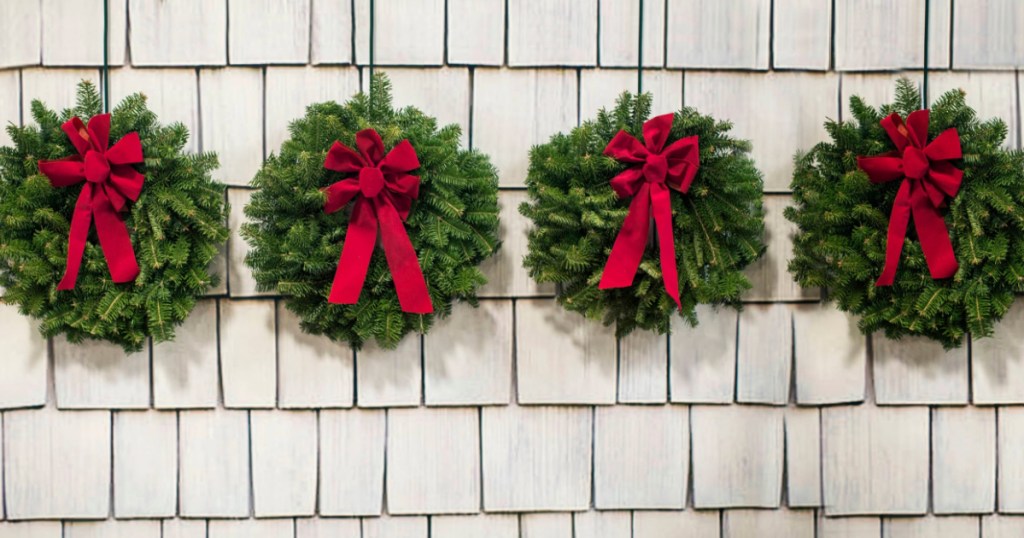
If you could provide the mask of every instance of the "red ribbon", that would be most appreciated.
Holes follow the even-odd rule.
[[[66,269],[63,277],[57,287],[58,291],[74,289],[86,245],[91,222],[95,218],[97,235],[113,282],[118,283],[130,282],[138,276],[139,270],[127,228],[120,213],[124,210],[128,200],[137,201],[143,185],[144,176],[131,165],[143,162],[143,152],[138,134],[133,132],[126,135],[112,147],[108,148],[110,124],[110,114],[92,116],[87,128],[77,116],[62,124],[62,129],[78,151],[77,155],[54,161],[39,161],[38,166],[41,173],[47,176],[54,187],[70,186],[85,181],[76,203],[71,223]]]
[[[407,140],[403,140],[385,155],[382,139],[374,129],[366,129],[355,134],[358,152],[336,141],[329,151],[324,164],[325,168],[343,173],[358,175],[335,183],[324,189],[328,197],[323,210],[328,214],[338,211],[354,199],[347,233],[328,301],[337,304],[357,304],[362,289],[376,241],[378,226],[385,255],[394,280],[398,299],[404,312],[426,314],[434,312],[420,265],[403,223],[408,217],[413,199],[418,197],[419,177],[408,174],[420,166],[415,150]]]
[[[619,131],[604,150],[604,154],[631,166],[611,180],[612,187],[620,199],[633,197],[628,213],[611,251],[599,285],[600,289],[620,288],[631,286],[644,252],[649,234],[651,206],[658,235],[662,273],[665,289],[681,310],[669,187],[686,194],[699,167],[698,136],[692,136],[681,139],[664,148],[673,124],[674,114],[666,114],[651,119],[643,124],[643,135],[646,146],[624,131]]]
[[[928,144],[929,110],[918,110],[909,114],[906,124],[895,112],[880,122],[898,149],[882,156],[858,157],[858,167],[865,171],[874,184],[903,179],[893,205],[888,228],[885,267],[875,286],[891,286],[894,281],[910,217],[913,216],[918,236],[932,279],[948,278],[954,275],[958,267],[946,224],[939,210],[948,195],[950,199],[956,195],[961,184],[963,172],[948,161],[962,157],[960,141],[956,128],[946,130]]]

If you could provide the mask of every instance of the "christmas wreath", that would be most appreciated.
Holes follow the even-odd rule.
[[[692,324],[696,324],[695,304],[737,304],[750,283],[740,270],[763,254],[762,177],[749,156],[750,143],[728,136],[732,125],[687,109],[649,119],[651,104],[650,94],[625,94],[620,97],[614,110],[601,110],[595,119],[532,149],[527,182],[529,201],[522,204],[519,211],[534,222],[524,265],[535,280],[559,285],[558,301],[567,309],[616,327],[616,335],[623,336],[636,328],[668,332],[673,311],[678,311]]]
[[[498,249],[497,172],[483,153],[458,148],[461,130],[456,124],[438,128],[436,120],[414,108],[392,109],[389,81],[382,75],[374,76],[370,95],[359,94],[343,105],[329,102],[308,106],[305,116],[294,121],[278,155],[271,155],[252,182],[257,189],[245,211],[250,220],[241,231],[252,247],[246,259],[261,290],[276,290],[286,296],[286,306],[300,317],[303,330],[360,346],[372,337],[383,347],[392,348],[410,331],[427,332],[436,314],[448,315],[456,298],[476,304],[475,290],[487,280],[477,266]]]
[[[860,316],[860,328],[866,334],[881,330],[890,338],[916,334],[940,341],[947,349],[961,344],[966,331],[977,337],[992,335],[993,325],[1008,311],[1016,293],[1024,289],[1024,153],[1003,148],[1008,128],[1001,119],[979,120],[960,89],[943,94],[929,110],[920,110],[921,96],[915,85],[905,79],[898,81],[895,102],[875,110],[854,95],[849,102],[853,121],[825,123],[832,139],[797,157],[793,183],[795,205],[786,211],[786,217],[798,225],[790,269],[801,285],[823,287],[841,309]]]
[[[126,98],[109,114],[101,114],[101,99],[95,87],[86,81],[78,85],[77,106],[58,114],[37,100],[32,102],[32,115],[38,126],[7,127],[14,146],[0,148],[0,279],[5,303],[18,305],[22,313],[41,319],[41,331],[47,337],[63,334],[72,342],[92,339],[112,341],[129,352],[141,350],[148,336],[159,342],[173,338],[174,329],[191,312],[197,297],[218,281],[208,268],[227,236],[224,187],[210,179],[210,172],[218,166],[215,154],[188,155],[181,152],[188,139],[188,130],[180,123],[162,127],[141,93]]]

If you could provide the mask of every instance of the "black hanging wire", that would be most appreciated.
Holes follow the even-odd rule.
[[[109,91],[110,86],[109,79],[109,4],[108,0],[103,0],[103,48],[102,46],[103,54],[102,81],[103,91],[103,112],[109,112]]]
[[[925,0],[924,17],[924,39],[923,72],[922,97],[922,108],[928,108],[929,94],[929,60],[930,38],[930,0]]]
[[[643,45],[644,21],[644,0],[639,0],[639,13],[638,36],[638,51],[637,74],[637,93],[638,95],[643,93]]]
[[[373,80],[375,56],[375,0],[369,0],[369,47],[368,80],[368,95],[370,107],[370,120],[372,118],[374,108],[373,101],[374,94],[373,87]]]

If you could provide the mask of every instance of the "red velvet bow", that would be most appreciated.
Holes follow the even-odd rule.
[[[359,174],[326,187],[327,200],[324,206],[325,213],[334,213],[355,199],[344,244],[328,301],[337,304],[354,304],[358,302],[375,245],[379,224],[384,252],[394,280],[399,301],[404,312],[426,314],[434,312],[420,265],[403,223],[407,219],[413,200],[418,197],[419,177],[408,174],[420,166],[415,150],[407,140],[403,140],[385,155],[382,139],[374,129],[366,129],[355,134],[358,152],[336,141],[331,148],[324,163],[325,168],[347,174]]]
[[[127,228],[120,214],[124,210],[128,200],[137,201],[144,182],[144,176],[131,165],[143,162],[143,152],[138,134],[133,132],[126,135],[112,147],[108,148],[110,124],[110,114],[92,116],[87,128],[77,116],[62,124],[62,129],[78,151],[77,155],[54,161],[39,161],[38,166],[41,173],[47,176],[54,187],[70,186],[85,181],[76,203],[70,227],[69,243],[65,274],[57,287],[58,291],[74,289],[87,241],[91,221],[95,218],[97,235],[113,282],[118,283],[130,282],[138,276],[139,270]]]
[[[699,167],[698,136],[685,137],[664,148],[671,130],[674,114],[666,114],[651,119],[643,124],[643,135],[646,146],[624,131],[619,131],[604,150],[604,154],[624,163],[632,165],[611,180],[611,186],[620,198],[633,197],[628,213],[611,251],[599,285],[600,289],[619,288],[631,286],[645,249],[649,233],[651,206],[658,235],[662,273],[665,289],[681,309],[669,187],[686,194]]]
[[[932,279],[953,277],[958,267],[947,228],[939,210],[947,196],[951,198],[956,195],[961,184],[963,172],[948,161],[963,157],[957,130],[953,127],[944,131],[929,144],[928,140],[929,110],[919,110],[909,114],[906,125],[895,112],[880,122],[898,149],[885,155],[870,157],[858,157],[858,166],[867,173],[873,184],[903,179],[893,205],[888,228],[885,267],[875,286],[891,286],[894,281],[910,217],[913,216],[918,236]]]

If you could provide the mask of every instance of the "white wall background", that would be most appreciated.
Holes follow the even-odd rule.
[[[932,0],[927,21],[924,0],[644,0],[644,80],[662,113],[686,104],[734,122],[738,133],[753,140],[757,162],[766,175],[769,252],[749,273],[756,285],[743,312],[703,310],[697,331],[681,326],[670,338],[638,333],[617,344],[607,330],[559,310],[548,287],[534,285],[520,266],[527,223],[517,214],[530,145],[572,127],[634,85],[639,0],[376,0],[377,60],[392,77],[396,100],[463,126],[465,142],[488,152],[501,170],[504,251],[487,269],[491,279],[479,312],[463,308],[423,339],[409,338],[396,352],[353,351],[303,334],[275,296],[259,296],[242,262],[246,245],[236,236],[251,176],[286,136],[286,126],[309,102],[347,99],[366,82],[368,0],[111,0],[112,98],[143,90],[164,121],[180,120],[192,129],[192,148],[219,152],[236,234],[226,248],[226,285],[202,302],[174,342],[128,357],[105,345],[76,346],[39,340],[32,324],[8,307],[0,308],[3,348],[0,352],[0,538],[697,538],[784,537],[813,538],[1024,537],[1024,480],[1024,307],[1014,307],[994,338],[946,354],[929,342],[864,339],[844,315],[817,303],[818,291],[795,287],[785,269],[791,227],[783,218],[793,153],[823,138],[822,120],[843,116],[847,97],[857,92],[876,104],[890,96],[898,73],[922,79],[925,24],[930,25],[931,91],[963,87],[973,107],[1009,122],[1012,148],[1020,146],[1020,75],[1024,59],[1024,3],[1017,0]],[[80,78],[100,80],[103,0],[0,0],[0,122],[23,123],[32,98],[66,107]]]

